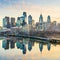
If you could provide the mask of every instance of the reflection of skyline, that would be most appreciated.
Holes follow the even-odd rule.
[[[43,50],[44,43],[43,45],[43,43],[39,43],[39,48],[41,53]],[[51,47],[51,43],[46,43],[48,51],[50,51]]]
[[[30,40],[28,43],[28,50],[31,51],[32,49],[32,42]]]
[[[43,44],[41,43],[39,43],[39,48],[41,53],[43,49]]]
[[[52,44],[48,43],[47,46],[48,51],[50,51],[51,47],[51,45]]]
[[[12,39],[10,38],[10,39],[6,39],[6,40],[5,39],[2,41],[2,48],[4,48],[5,50],[7,49],[7,50],[11,48],[12,50],[13,48],[17,47],[17,49],[20,49],[22,51],[23,54],[26,54],[28,48],[28,51],[30,52],[33,48],[34,47],[34,44],[36,42],[39,44],[39,49],[41,53],[43,50],[45,48],[43,46],[46,45],[47,49],[49,51],[51,50],[51,43],[48,42],[48,43],[45,42],[44,44],[43,42],[37,42],[37,41],[33,41],[29,39],[25,39],[25,41],[23,41],[24,39],[23,38],[21,40],[18,38],[16,40],[14,40],[15,38]],[[15,46],[15,44],[17,45]],[[28,46],[26,46],[27,44]],[[27,47],[29,47],[27,48]]]

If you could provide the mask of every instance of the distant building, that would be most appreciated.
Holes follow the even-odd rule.
[[[48,15],[47,19],[47,23],[51,23],[51,19],[49,15]]]
[[[20,16],[22,17],[18,17],[17,20],[17,24],[15,25],[20,26],[24,26],[26,24],[24,16]]]
[[[27,22],[27,18],[26,20],[27,16],[27,13],[25,12],[23,12],[24,20],[24,22],[28,23]]]
[[[32,26],[36,25],[35,24],[35,21],[33,19],[32,21]]]
[[[56,27],[57,23],[56,20],[55,22],[54,20],[53,23]]]
[[[43,31],[44,29],[43,24],[41,22],[38,26],[38,31]]]
[[[7,25],[6,19],[4,17],[3,19],[3,27],[6,27]]]
[[[39,18],[39,23],[40,23],[38,27],[39,31],[43,31],[43,18],[42,13]]]
[[[3,18],[3,27],[10,28],[10,18],[6,16],[7,17]]]
[[[13,16],[11,19],[11,27],[15,27],[15,18]]]
[[[37,22],[36,25],[36,30],[39,31],[43,31],[43,25],[39,22]]]
[[[60,23],[58,23],[58,27],[60,30]]]
[[[32,16],[30,14],[28,17],[28,24],[31,25],[32,25]]]
[[[59,22],[56,26],[56,29],[54,29],[58,32],[60,32],[60,24]]]
[[[20,17],[17,17],[17,19],[16,26],[20,26]]]
[[[45,22],[43,22],[43,30],[46,31],[47,27],[47,23]]]
[[[56,25],[56,21],[51,22],[53,23],[47,24],[47,31],[55,31],[57,27]]]
[[[39,18],[39,22],[42,23],[43,23],[43,18],[42,13]]]
[[[23,26],[26,24],[25,19],[24,15],[23,17],[22,15],[20,18],[20,24]]]
[[[27,17],[27,13],[25,12],[23,12],[23,16],[26,18]]]

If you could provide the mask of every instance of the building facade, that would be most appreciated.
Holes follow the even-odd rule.
[[[51,23],[51,19],[49,15],[48,15],[47,19],[47,23]]]
[[[39,22],[42,23],[43,23],[43,18],[42,13],[39,18]]]
[[[31,25],[32,25],[32,16],[30,14],[28,17],[28,24]]]
[[[13,16],[11,19],[11,27],[15,27],[15,18]]]
[[[10,28],[10,18],[6,16],[7,17],[3,18],[3,27]]]

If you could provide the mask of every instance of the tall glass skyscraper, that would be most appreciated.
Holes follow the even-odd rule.
[[[42,23],[43,23],[43,18],[42,13],[39,18],[39,22]]]
[[[17,22],[16,26],[24,26],[26,24],[25,19],[25,18],[26,17],[22,16],[17,18]]]
[[[26,18],[27,17],[27,13],[25,12],[23,12],[23,16]]]
[[[16,27],[17,25],[19,28],[20,24],[20,17],[17,17]]]
[[[24,22],[28,22],[26,21],[27,19],[26,20],[27,17],[27,13],[25,12],[23,12],[24,20]]]
[[[15,25],[15,18],[13,16],[11,19],[11,27],[14,27]]]
[[[7,25],[6,19],[4,17],[3,19],[3,27],[6,27]]]
[[[32,16],[30,14],[28,17],[28,24],[32,25]]]
[[[48,15],[47,19],[47,23],[51,23],[51,19],[49,15]]]
[[[3,27],[10,28],[10,18],[6,16],[7,17],[3,18]]]

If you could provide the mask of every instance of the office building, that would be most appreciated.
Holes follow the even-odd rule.
[[[24,26],[26,24],[24,16],[19,17],[17,18],[17,22],[16,26]]]
[[[20,17],[17,17],[17,19],[16,26],[20,26]]]
[[[24,20],[25,23],[27,23],[27,13],[25,12],[23,12]]]
[[[28,24],[31,25],[32,25],[32,16],[30,14],[28,17]]]
[[[15,27],[15,18],[13,16],[11,19],[11,27]]]
[[[42,25],[43,21],[43,18],[42,13],[39,18],[39,21]]]
[[[51,19],[49,15],[48,15],[47,19],[47,23],[51,23]]]
[[[3,27],[10,28],[10,18],[6,16],[7,17],[3,18]]]

